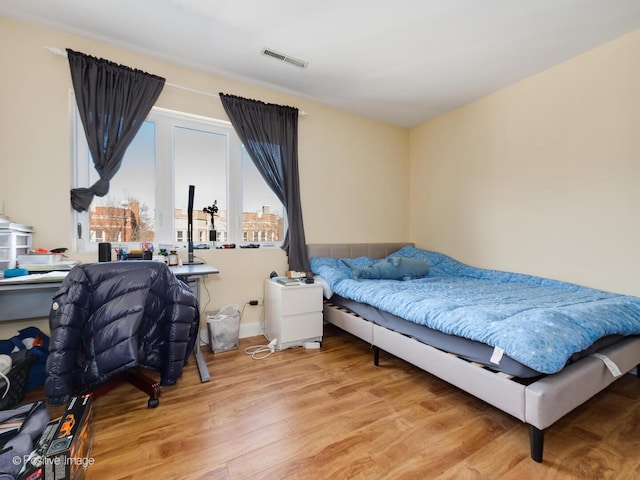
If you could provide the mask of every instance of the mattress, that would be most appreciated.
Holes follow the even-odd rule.
[[[338,295],[333,295],[330,300],[331,304],[344,308],[378,325],[410,337],[443,351],[454,354],[469,361],[481,364],[493,371],[500,372],[518,379],[526,380],[521,383],[528,383],[538,378],[544,374],[528,367],[511,358],[507,355],[503,355],[498,365],[490,361],[494,352],[494,348],[480,342],[453,335],[447,334],[403,319],[388,312],[367,304],[344,298]],[[597,341],[589,348],[573,355],[567,364],[572,363],[620,340],[624,336],[618,335],[610,335]]]
[[[444,333],[466,338],[495,348],[495,361],[500,362],[500,356],[505,355],[536,371],[548,374],[556,373],[564,368],[573,355],[589,349],[600,339],[613,335],[640,335],[640,297],[616,294],[540,277],[470,267],[442,254],[405,246],[398,251],[377,262],[367,258],[349,259],[311,258],[311,271],[325,279],[334,294],[371,305],[402,318]],[[426,276],[406,278],[416,263],[429,266]],[[383,276],[370,277],[372,273]]]

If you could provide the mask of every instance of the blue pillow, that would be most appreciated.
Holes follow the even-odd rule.
[[[367,267],[359,268],[350,265],[352,275],[354,279],[374,279],[397,280],[409,280],[426,277],[430,268],[427,263],[420,259],[401,257],[389,257],[379,261]]]
[[[325,257],[314,257],[310,259],[310,266],[311,270],[314,274],[322,276],[332,288],[339,281],[345,279],[351,279],[352,275],[351,271],[344,263],[337,259]]]
[[[372,264],[376,263],[376,260],[370,258],[365,256],[354,258],[341,258],[340,261],[349,268],[352,272],[355,270],[359,270],[366,267],[370,267]]]

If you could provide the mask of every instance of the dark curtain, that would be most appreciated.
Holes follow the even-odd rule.
[[[254,163],[268,185],[283,204],[286,210],[289,228],[285,234],[283,248],[287,253],[290,269],[308,273],[309,267],[300,198],[297,139],[298,127],[298,112],[296,108],[271,104],[220,93],[223,106],[234,128]]]
[[[79,212],[87,210],[95,195],[102,197],[109,192],[109,183],[121,166],[123,156],[161,92],[165,82],[164,78],[67,49],[67,53],[75,96],[91,155],[100,179],[89,188],[77,188],[71,190],[71,202],[74,209]]]

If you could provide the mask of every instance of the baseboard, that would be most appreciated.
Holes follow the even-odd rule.
[[[258,336],[263,335],[262,326],[262,322],[255,322],[251,323],[240,323],[239,338],[244,338]]]

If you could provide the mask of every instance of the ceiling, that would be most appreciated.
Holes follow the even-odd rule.
[[[625,34],[640,28],[640,0],[395,0],[102,0],[0,0],[0,14],[59,29],[174,62],[239,79],[318,101],[340,109],[408,128],[415,126]],[[260,54],[264,47],[309,63],[302,69]],[[74,47],[70,45],[51,45],[59,48]]]

